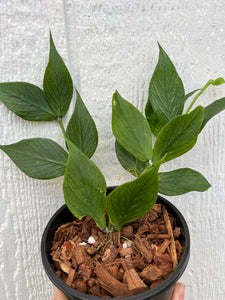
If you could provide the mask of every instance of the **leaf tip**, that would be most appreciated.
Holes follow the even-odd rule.
[[[50,53],[51,55],[51,51],[54,50],[57,52],[54,42],[51,30],[50,31]]]
[[[158,46],[160,51],[163,51],[163,49],[160,43],[159,42],[158,40],[157,42]]]
[[[112,98],[112,106],[115,106],[116,104],[116,99],[119,94],[117,90],[115,90],[115,91]]]
[[[115,90],[114,95],[116,96],[120,96],[119,92],[117,91],[119,90]]]

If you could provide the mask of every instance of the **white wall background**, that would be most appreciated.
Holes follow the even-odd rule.
[[[170,56],[184,82],[187,92],[203,86],[209,79],[225,75],[225,9],[223,0],[131,0],[95,0],[91,1],[71,0],[0,0],[0,81],[27,81],[40,86],[48,59],[49,28],[51,28],[56,46],[69,67],[74,81],[97,124],[100,140],[94,159],[105,175],[108,185],[117,184],[119,175],[124,171],[119,167],[114,151],[114,140],[110,129],[111,98],[115,89],[143,111],[147,97],[149,80],[157,62],[158,54],[157,39]],[[63,203],[62,178],[48,181],[41,181],[30,179],[17,168],[4,153],[0,152],[0,298],[4,300],[30,299],[35,300],[51,299],[52,287],[43,270],[40,255],[40,242],[42,233],[49,218]],[[225,258],[224,254],[225,242],[224,234],[225,226],[225,113],[223,112],[207,125],[195,148],[181,158],[168,165],[168,169],[183,167],[192,167],[203,173],[212,184],[212,188],[203,194],[193,193],[171,199],[184,214],[189,224],[192,242],[190,263],[182,279],[186,286],[186,300],[225,300]],[[36,123],[25,121],[16,116],[0,104],[0,144],[9,144],[25,138],[41,136],[51,138],[62,144],[58,124]],[[205,105],[225,95],[225,87],[210,88],[201,98],[201,103]]]

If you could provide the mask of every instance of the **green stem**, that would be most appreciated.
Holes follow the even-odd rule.
[[[61,128],[62,132],[64,136],[65,137],[66,137],[66,133],[62,120],[62,118],[58,118],[57,121],[59,124]]]
[[[194,98],[189,107],[188,108],[186,113],[190,113],[189,112],[194,104],[200,96],[208,87],[209,86],[214,83],[214,80],[210,79],[212,80],[209,80],[206,84],[199,92]]]

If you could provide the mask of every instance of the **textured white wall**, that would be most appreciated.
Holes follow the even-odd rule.
[[[119,166],[114,153],[114,141],[110,129],[111,97],[115,89],[143,111],[147,96],[149,80],[158,58],[157,40],[161,43],[175,64],[188,92],[205,84],[208,79],[225,75],[225,9],[223,0],[160,0],[117,0],[112,1],[102,0],[85,1],[79,0],[0,0],[0,81],[27,81],[41,86],[44,72],[48,58],[48,46],[49,28],[51,28],[57,48],[67,63],[78,88],[96,122],[99,131],[100,141],[94,159],[105,175],[108,185],[117,184],[119,175],[124,171]],[[55,210],[63,204],[62,186],[62,178],[48,181],[33,180],[22,174],[4,153],[0,152],[0,289],[0,298],[4,300],[41,299],[51,299],[52,288],[42,268],[39,248],[41,236],[46,223]],[[224,197],[225,191],[225,112],[219,115],[206,127],[195,148],[181,158],[167,165],[168,169],[182,167],[192,167],[203,173],[212,184],[212,188],[204,194],[192,193],[171,199],[184,214],[189,224],[192,240],[190,264],[182,280],[187,284],[187,294],[186,299],[219,300],[225,299],[225,259],[224,255],[225,205]],[[25,121],[14,115],[0,103],[0,144],[9,144],[24,138],[40,136],[52,138],[62,144],[58,124],[34,123]],[[201,99],[205,106],[213,99],[217,99],[225,95],[225,88],[221,86],[207,91]]]

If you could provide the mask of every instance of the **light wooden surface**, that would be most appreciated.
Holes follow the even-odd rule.
[[[149,81],[158,58],[157,40],[161,43],[175,64],[188,92],[205,84],[209,79],[225,75],[225,31],[224,18],[225,14],[224,1],[164,0],[121,0],[113,1],[95,0],[91,1],[73,0],[0,0],[0,81],[27,81],[40,86],[48,59],[48,49],[49,29],[51,28],[56,46],[70,69],[73,79],[97,125],[99,133],[99,145],[94,159],[106,177],[108,185],[118,184],[118,179],[123,170],[118,164],[114,151],[114,140],[112,136],[110,124],[111,114],[111,98],[115,89],[143,111],[147,97]],[[43,270],[40,257],[40,239],[46,223],[56,209],[63,204],[62,178],[46,181],[33,180],[22,174],[4,153],[0,152],[0,299],[5,300],[36,300],[51,299],[52,287]],[[195,148],[181,158],[167,164],[166,169],[185,167],[191,167],[201,172],[212,183],[212,188],[205,193],[192,193],[171,199],[184,214],[189,224],[192,242],[190,263],[182,279],[187,285],[187,300],[225,300],[225,258],[224,254],[225,206],[225,113],[223,112],[207,125]],[[0,144],[9,144],[30,137],[49,137],[62,144],[59,127],[53,123],[33,123],[20,119],[0,104]],[[201,97],[201,103],[205,105],[225,95],[225,87],[211,88]],[[127,180],[124,176],[120,182]]]

